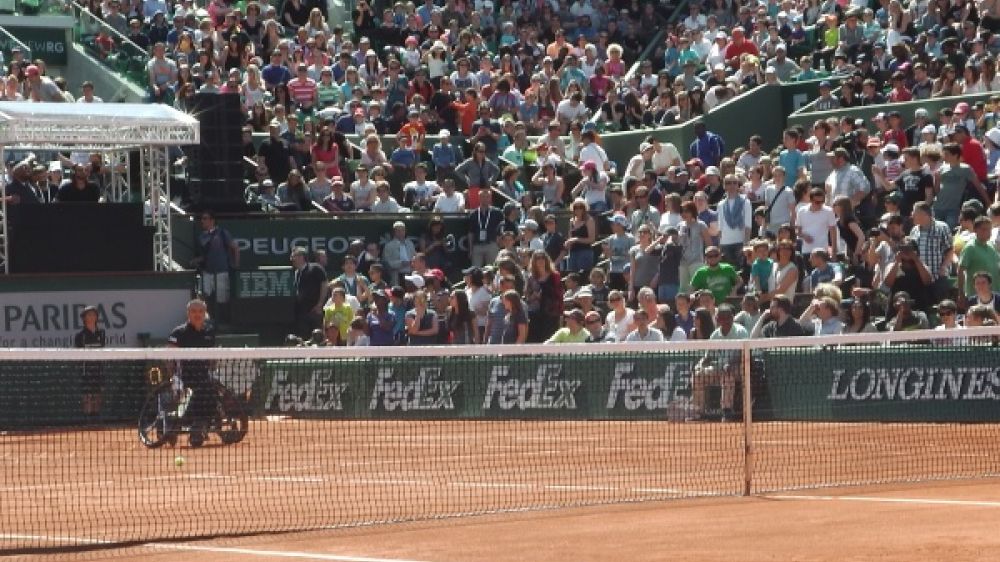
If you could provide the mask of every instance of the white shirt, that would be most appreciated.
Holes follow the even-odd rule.
[[[664,341],[664,337],[661,331],[655,327],[649,326],[647,332],[644,336],[640,334],[638,329],[633,330],[626,336],[625,341],[628,342],[660,342]]]
[[[630,308],[626,308],[625,313],[620,321],[615,322],[615,312],[612,310],[607,314],[605,324],[614,335],[616,341],[623,341],[628,335],[630,326],[633,322],[634,311]]]
[[[742,243],[746,241],[746,236],[747,230],[753,228],[753,206],[743,195],[737,195],[738,198],[724,198],[717,206],[717,211],[720,228],[720,244],[724,245]],[[743,205],[743,227],[738,227],[727,223],[725,209],[734,208],[738,204],[736,199],[742,199]]]
[[[679,228],[679,226],[683,220],[683,217],[679,214],[668,211],[662,215],[661,215],[658,227],[658,233],[665,233],[667,229],[671,227],[675,228]]]
[[[456,191],[450,197],[445,193],[440,193],[437,197],[434,207],[434,212],[449,213],[454,213],[463,212],[465,209],[465,205],[464,196],[460,193]]]
[[[670,339],[671,342],[682,342],[688,340],[687,333],[683,329],[679,327],[675,327],[671,336]]]
[[[813,249],[826,249],[830,244],[828,235],[830,227],[836,227],[836,217],[831,207],[825,205],[817,211],[812,211],[810,206],[801,208],[797,211],[796,224],[800,227],[803,234],[812,237],[811,243],[803,235],[802,246],[802,255],[808,255]]]
[[[583,102],[579,103],[574,107],[570,99],[564,99],[558,103],[556,112],[559,117],[571,121],[581,117],[585,116],[587,112],[587,108]]]
[[[596,164],[599,171],[605,171],[605,163],[608,162],[608,157],[603,148],[596,143],[591,143],[586,146],[581,148],[579,152],[579,156],[578,160],[581,165],[585,162],[593,162]]]
[[[485,327],[487,321],[489,306],[492,296],[488,290],[484,287],[480,287],[474,290],[466,289],[468,297],[470,310],[476,313],[476,322],[478,327]]]
[[[661,150],[659,151],[654,151],[651,161],[654,170],[673,166],[675,162],[680,160],[680,155],[676,147],[672,143],[664,142],[660,144]]]
[[[700,29],[704,29],[707,24],[707,16],[699,13],[695,16],[688,15],[683,21],[684,28],[691,30]]]

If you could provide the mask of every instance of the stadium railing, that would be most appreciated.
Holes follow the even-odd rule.
[[[0,444],[0,555],[100,548],[202,537],[332,528],[575,506],[706,496],[759,494],[801,488],[995,476],[1000,472],[1000,443],[995,439],[1000,419],[1000,329],[978,328],[958,331],[931,331],[785,339],[672,343],[362,348],[29,350],[0,350]],[[205,425],[175,417],[194,405],[185,389],[169,377],[179,366],[182,378],[208,371],[230,391],[201,409]],[[156,427],[157,415],[181,428],[176,445],[148,448],[140,443],[138,428]],[[200,447],[184,423],[213,430]],[[93,413],[94,395],[100,396],[98,414],[83,412],[84,394]]]
[[[117,31],[88,9],[74,0],[70,0],[69,5],[77,22],[73,29],[74,40],[82,46],[89,55],[103,63],[106,67],[136,85],[144,89],[148,88],[148,79],[146,65],[150,59],[150,53]],[[103,30],[113,39],[113,47],[107,52],[103,52],[95,42],[96,35]]]

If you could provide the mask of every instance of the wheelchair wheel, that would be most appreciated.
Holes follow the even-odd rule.
[[[138,422],[138,434],[140,442],[148,448],[158,448],[175,436],[175,430],[171,427],[174,421],[169,418],[175,407],[171,381],[165,381],[153,387],[148,396],[140,412]]]
[[[232,392],[222,384],[218,384],[217,388],[219,405],[219,425],[218,434],[222,442],[227,445],[238,443],[246,436],[248,430],[249,418],[246,408]]]

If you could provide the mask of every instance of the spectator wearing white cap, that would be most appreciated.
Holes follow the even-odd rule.
[[[462,156],[457,146],[451,144],[450,140],[451,134],[448,129],[441,129],[438,134],[438,141],[432,149],[432,161],[434,165],[436,174],[439,179],[443,175],[448,175],[457,165],[462,160]]]
[[[602,243],[603,257],[609,261],[609,284],[612,289],[622,290],[627,289],[624,273],[625,268],[630,262],[629,250],[635,245],[636,240],[628,231],[630,224],[629,218],[622,214],[614,214],[611,219],[612,235],[606,238]]]
[[[919,139],[916,145],[923,150],[933,150],[940,153],[942,146],[938,139],[937,132],[937,128],[932,124],[928,124],[919,129]]]

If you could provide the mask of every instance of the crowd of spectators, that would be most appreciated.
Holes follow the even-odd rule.
[[[1000,290],[1000,215],[994,176],[1000,157],[999,98],[954,103],[934,115],[919,108],[911,120],[892,109],[892,103],[1000,90],[996,69],[999,0],[865,3],[832,1],[689,4],[687,17],[668,23],[671,6],[653,3],[461,1],[355,5],[350,32],[326,22],[325,6],[289,0],[280,9],[259,1],[240,6],[214,0],[204,11],[187,4],[150,9],[140,2],[125,8],[113,0],[91,8],[128,24],[128,38],[152,49],[148,69],[150,100],[186,108],[195,92],[239,93],[247,118],[246,154],[256,160],[251,195],[266,208],[334,213],[430,211],[467,214],[467,229],[450,235],[436,216],[418,241],[398,221],[387,244],[359,240],[336,271],[296,251],[296,268],[309,267],[320,286],[297,304],[298,336],[336,344],[505,343],[591,341],[644,341],[801,335],[955,326],[955,313],[969,326],[995,322]],[[676,147],[649,135],[628,162],[613,162],[600,144],[602,133],[683,122],[761,84],[824,78],[815,109],[885,104],[871,122],[848,117],[787,130],[780,146],[769,148],[759,136],[723,139],[698,123],[692,146]],[[626,72],[647,39],[665,28],[665,43],[631,75]],[[251,141],[253,132],[269,133],[259,148]],[[391,135],[397,148],[387,154],[381,143]],[[457,284],[459,262],[471,262]]]

